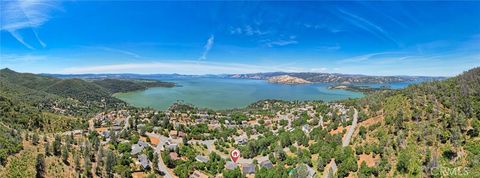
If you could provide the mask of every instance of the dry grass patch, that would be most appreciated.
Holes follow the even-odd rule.
[[[360,167],[361,164],[364,160],[366,164],[369,167],[374,167],[376,164],[380,159],[378,155],[374,157],[372,154],[366,155],[368,154],[362,154],[358,156],[359,158],[357,162],[358,166]]]

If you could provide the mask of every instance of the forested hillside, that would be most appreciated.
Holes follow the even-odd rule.
[[[361,136],[356,139],[356,151],[361,153],[371,147],[378,148],[373,154],[379,154],[384,162],[389,164],[381,164],[376,171],[380,172],[395,169],[395,173],[411,176],[429,175],[427,176],[442,175],[439,171],[456,171],[462,174],[468,173],[479,176],[480,170],[480,74],[480,68],[475,68],[458,76],[442,81],[429,82],[410,86],[402,90],[377,93],[361,99],[346,101],[350,104],[362,109],[362,113],[367,115],[371,118],[377,116],[384,119],[375,124],[364,125],[369,127],[360,128]]]
[[[104,79],[102,80],[96,80],[92,82],[96,84],[103,87],[111,92],[111,93],[126,92],[138,90],[144,90],[150,87],[174,87],[175,85],[174,83],[168,82],[163,82],[151,80],[133,80],[111,79]]]
[[[63,79],[27,73],[19,73],[6,68],[0,71],[0,107],[1,105],[0,119],[3,123],[13,128],[28,129],[36,128],[43,130],[50,123],[51,118],[60,119],[66,119],[65,125],[61,127],[64,130],[69,130],[81,127],[80,120],[97,113],[109,109],[125,107],[126,103],[118,99],[111,96],[113,93],[140,90],[150,87],[173,87],[175,83],[146,80],[123,80],[117,79],[87,80],[71,78]]]
[[[84,117],[104,109],[112,108],[126,105],[122,101],[112,97],[110,92],[106,89],[99,86],[93,83],[78,79],[64,79],[66,80],[26,73],[18,73],[9,69],[0,70],[1,95],[3,104],[13,106],[11,107],[4,107],[5,110],[11,110],[11,112],[5,112],[1,115],[13,115],[16,117],[26,117],[35,113],[47,112],[60,114],[70,116],[75,116]],[[21,112],[11,108],[22,108]]]

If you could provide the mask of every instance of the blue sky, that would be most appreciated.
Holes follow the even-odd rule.
[[[301,72],[321,72],[378,75],[407,75],[452,76],[480,65],[480,2],[474,2],[201,2],[149,2],[39,1],[1,1],[0,66],[23,72],[44,73],[173,73],[192,74],[245,73],[278,71]]]

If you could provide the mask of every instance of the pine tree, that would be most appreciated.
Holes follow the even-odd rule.
[[[319,157],[318,160],[317,165],[317,169],[321,172],[323,172],[325,167],[325,160],[323,158]]]
[[[91,158],[85,157],[84,160],[84,171],[83,175],[86,177],[92,177],[91,173],[92,165],[90,159]]]
[[[52,142],[53,146],[53,151],[54,155],[59,156],[61,155],[61,139],[60,135],[55,135],[55,138],[53,144]]]
[[[112,178],[113,176],[113,167],[115,164],[115,156],[111,150],[108,150],[105,162],[105,169],[107,174],[109,178]]]
[[[32,137],[32,144],[34,145],[38,145],[39,141],[39,137],[37,132],[35,132]]]
[[[95,170],[96,174],[97,175],[101,177],[102,177],[102,172],[103,166],[104,160],[103,162],[104,153],[103,148],[100,147],[97,155],[96,158],[97,165]]]
[[[62,153],[62,159],[64,163],[68,165],[69,164],[68,161],[69,151],[67,147],[68,146],[63,146]]]
[[[45,156],[49,156],[50,154],[50,145],[48,141],[47,140],[44,144],[45,154]]]
[[[80,162],[79,154],[78,153],[74,153],[74,160],[75,168],[76,172],[79,172],[81,167]]]
[[[45,177],[45,159],[43,154],[39,154],[38,156],[37,154],[36,165],[36,178],[41,178]]]
[[[159,158],[158,153],[154,153],[152,162],[153,170],[157,172],[159,172],[158,168]]]

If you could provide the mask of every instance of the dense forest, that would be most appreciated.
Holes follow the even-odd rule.
[[[457,171],[470,173],[480,177],[480,68],[474,68],[458,76],[442,81],[427,82],[410,86],[401,90],[379,92],[360,99],[346,101],[346,103],[362,109],[362,112],[370,118],[379,116],[385,119],[375,128],[366,131],[368,139],[362,138],[356,139],[357,151],[373,145],[380,147],[379,153],[382,158],[396,163],[396,167],[390,168],[410,176],[419,176],[423,171],[426,176],[439,175],[438,171]],[[380,171],[389,167],[378,167]],[[433,169],[439,166],[445,169]],[[461,167],[461,170],[454,170]]]
[[[101,80],[94,80],[93,83],[94,83],[104,88],[105,88],[112,93],[125,92],[133,91],[138,90],[144,90],[148,88],[155,87],[174,87],[176,83],[167,82],[155,81],[157,80],[132,79],[124,80],[126,79],[103,79]]]
[[[142,90],[148,87],[171,87],[175,84],[165,82],[153,81],[129,80],[109,79],[88,81],[80,79],[63,79],[27,73],[18,73],[7,68],[0,70],[0,130],[2,133],[0,148],[0,162],[4,161],[7,155],[17,152],[20,142],[17,141],[16,137],[6,137],[12,132],[26,129],[31,131],[36,130],[47,132],[55,132],[73,130],[87,127],[86,119],[99,112],[111,109],[128,107],[126,103],[111,96],[114,93],[127,91]]]

